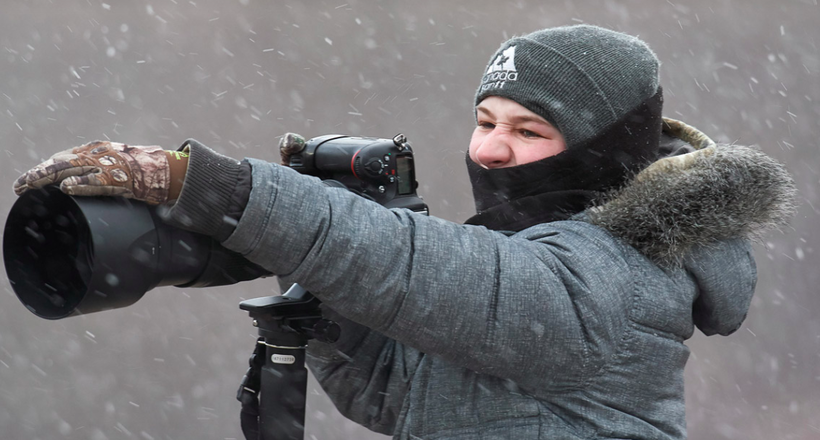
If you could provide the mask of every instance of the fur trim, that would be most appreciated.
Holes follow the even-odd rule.
[[[665,266],[680,266],[688,250],[693,247],[714,245],[717,241],[741,237],[757,239],[767,230],[784,228],[795,212],[796,189],[793,180],[784,166],[755,148],[735,145],[710,145],[691,153],[658,160],[641,172],[625,187],[606,198],[606,203],[588,210],[589,221],[604,228],[634,247],[656,263]],[[692,145],[704,146],[703,142]]]
[[[715,146],[715,142],[701,131],[681,121],[670,118],[663,117],[662,131],[668,135],[683,140],[691,145],[697,150]]]

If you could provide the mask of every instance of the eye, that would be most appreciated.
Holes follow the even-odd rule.
[[[543,137],[538,134],[532,131],[528,130],[521,130],[521,133],[524,137],[529,138],[538,138]]]
[[[495,124],[493,124],[489,122],[479,121],[477,125],[479,127],[488,130],[492,130],[494,127],[495,129]]]

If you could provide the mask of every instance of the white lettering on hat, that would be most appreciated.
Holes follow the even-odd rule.
[[[502,51],[493,61],[484,76],[481,88],[482,92],[492,88],[502,88],[507,81],[516,81],[518,78],[518,73],[515,64],[515,52],[516,46],[513,45]]]

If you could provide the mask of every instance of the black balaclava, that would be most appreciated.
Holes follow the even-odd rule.
[[[540,223],[566,219],[585,209],[609,190],[619,187],[632,175],[657,158],[661,129],[662,91],[658,83],[658,60],[645,43],[628,35],[592,26],[581,25],[548,29],[506,41],[491,60],[476,95],[475,105],[488,96],[498,96],[510,99],[548,120],[562,133],[567,145],[567,151],[539,161],[507,168],[485,169],[466,158],[478,214],[465,221],[497,230],[519,231]]]

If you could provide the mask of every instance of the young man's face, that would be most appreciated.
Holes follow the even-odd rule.
[[[481,101],[477,106],[477,126],[472,136],[468,155],[476,164],[489,169],[511,167],[537,161],[557,154],[566,150],[565,140],[560,132],[546,120],[517,103],[509,99],[496,96],[490,96]]]

